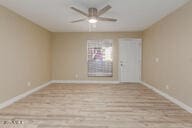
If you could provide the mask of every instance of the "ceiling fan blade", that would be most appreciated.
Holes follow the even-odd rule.
[[[110,5],[108,5],[106,6],[98,12],[98,16],[99,16],[103,14],[108,11],[108,10],[112,8]]]
[[[76,20],[69,22],[71,23],[75,23],[79,22],[86,21],[86,19],[78,19],[80,20]]]
[[[74,7],[70,7],[71,9],[83,15],[88,17],[88,14]]]
[[[116,22],[118,20],[116,19],[110,18],[98,17],[97,19],[100,21],[109,21]]]

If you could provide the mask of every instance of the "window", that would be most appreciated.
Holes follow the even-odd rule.
[[[87,43],[88,51],[87,49],[88,66],[88,75],[89,77],[94,76],[106,76],[111,77],[112,75],[112,44],[112,40],[88,40]]]

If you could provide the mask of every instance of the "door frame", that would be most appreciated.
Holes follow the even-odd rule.
[[[141,44],[140,50],[141,54],[140,52],[141,56],[139,61],[140,61],[139,69],[140,67],[139,71],[140,69],[139,76],[139,83],[141,81],[141,77],[142,67],[142,38],[119,38],[118,41],[118,80],[121,84],[121,72],[120,57],[120,41],[123,40],[129,41],[130,40],[136,40],[134,39],[140,40]]]

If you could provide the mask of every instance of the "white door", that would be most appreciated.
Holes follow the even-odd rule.
[[[141,44],[142,40],[140,39],[119,39],[119,73],[119,78],[120,82],[127,82],[136,83],[140,81],[141,71]]]

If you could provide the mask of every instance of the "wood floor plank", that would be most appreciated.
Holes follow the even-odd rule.
[[[12,120],[21,121],[30,128],[192,128],[192,115],[166,99],[140,84],[111,84],[103,84],[53,84],[19,101],[4,109],[0,110],[0,128],[3,128],[5,121],[10,121]]]

